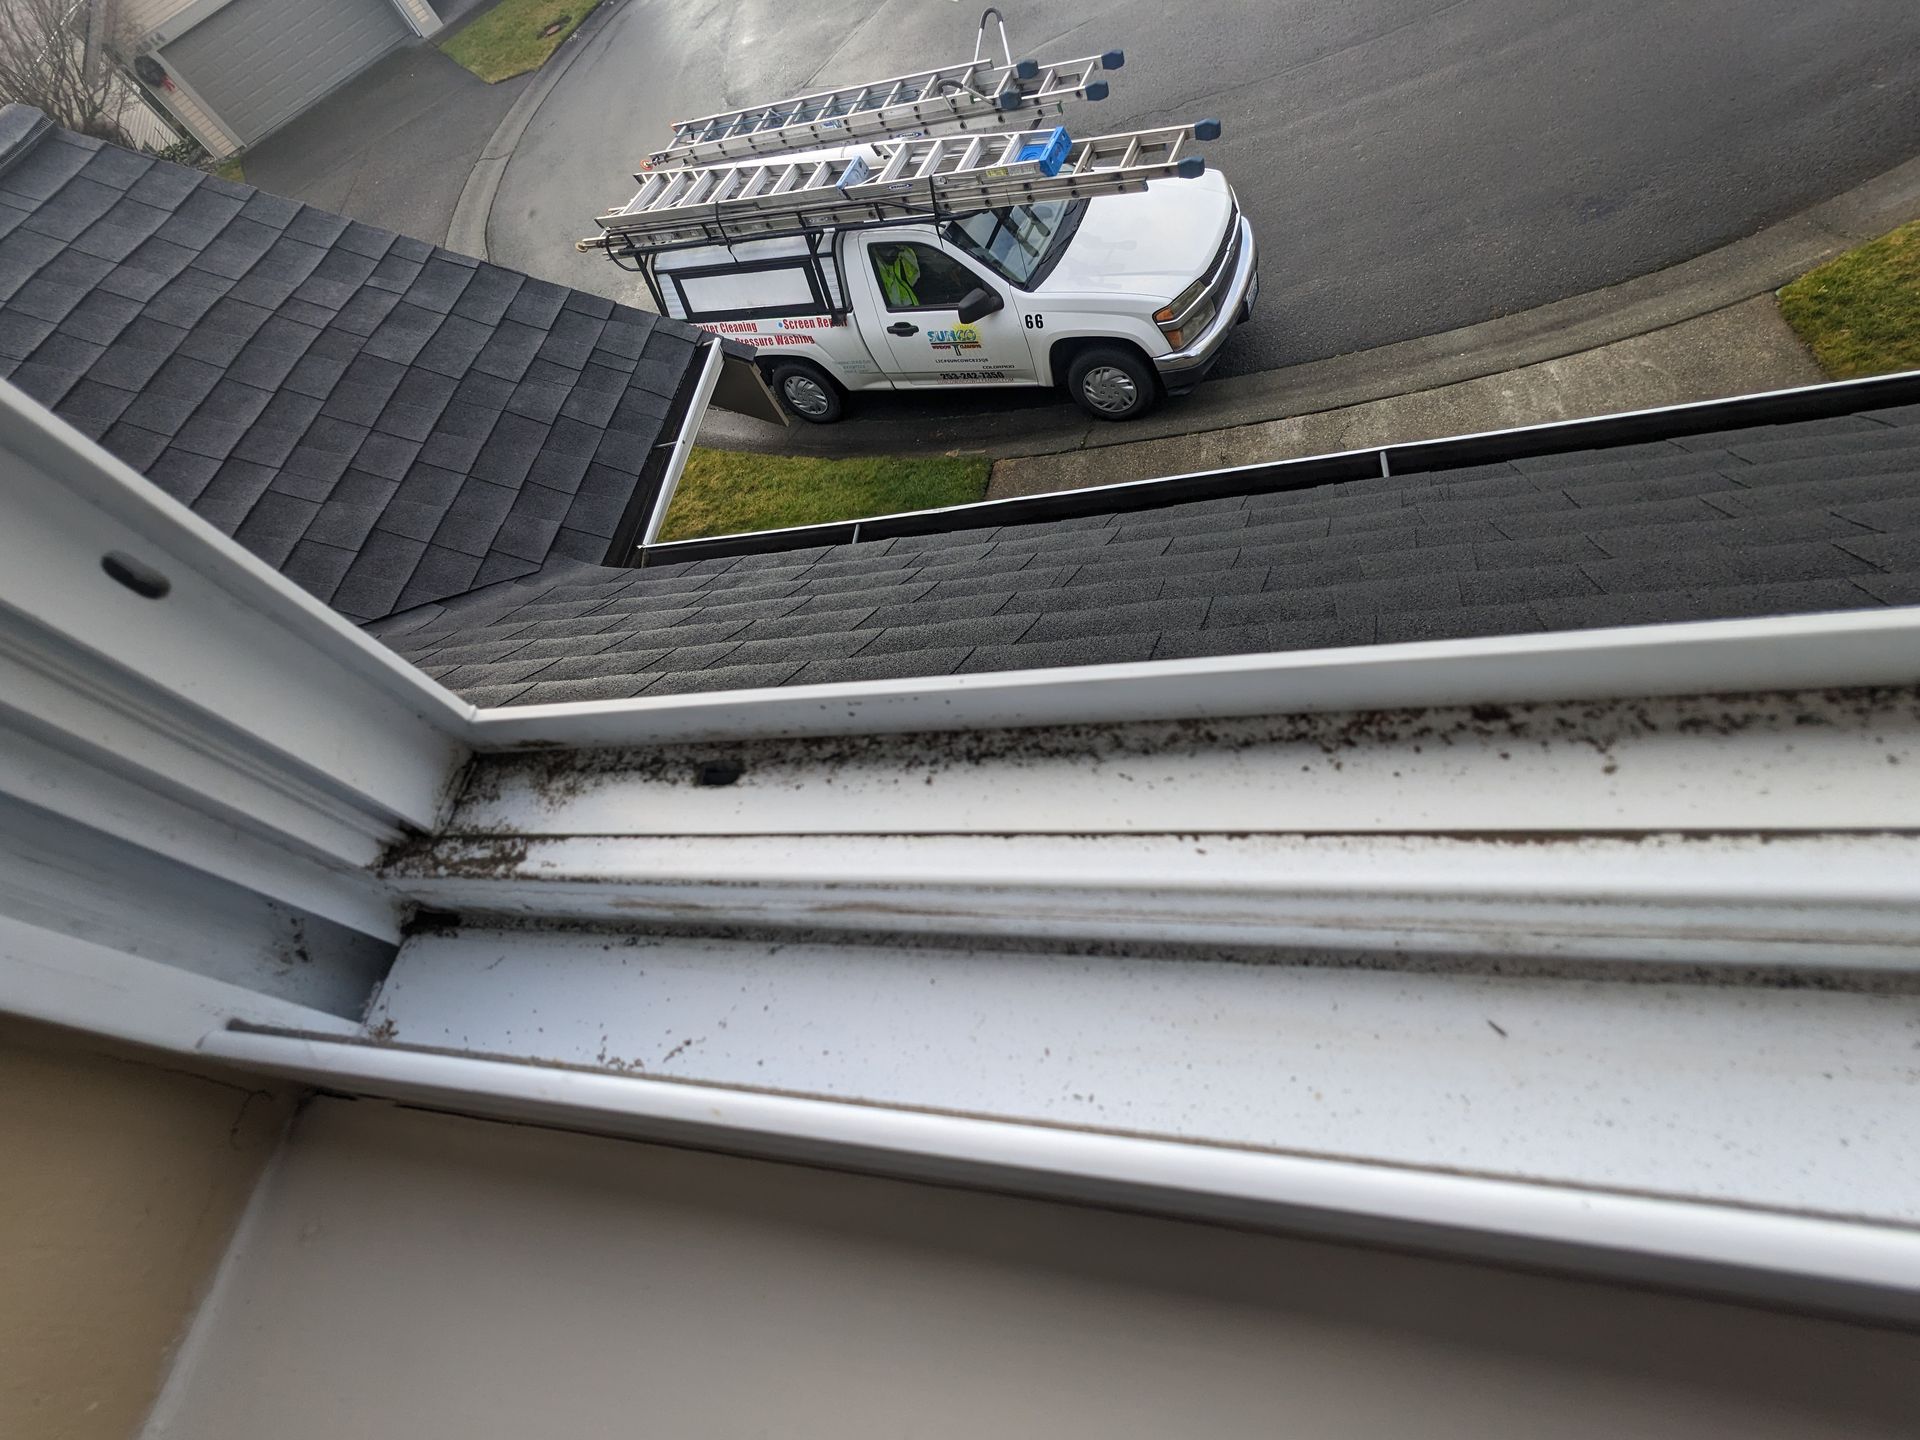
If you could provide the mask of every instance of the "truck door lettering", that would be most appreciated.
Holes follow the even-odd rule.
[[[934,350],[950,350],[957,356],[963,351],[980,349],[982,344],[978,330],[970,326],[957,326],[950,329],[936,329],[927,331],[927,339]]]

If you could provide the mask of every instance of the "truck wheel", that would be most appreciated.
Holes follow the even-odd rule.
[[[1111,421],[1130,420],[1148,411],[1158,396],[1153,371],[1145,360],[1130,350],[1112,346],[1099,346],[1082,350],[1074,359],[1068,371],[1068,389],[1075,401],[1094,418]]]
[[[844,409],[840,393],[833,381],[817,368],[804,362],[788,361],[774,366],[770,384],[784,407],[798,418],[812,423],[825,424],[840,420]]]

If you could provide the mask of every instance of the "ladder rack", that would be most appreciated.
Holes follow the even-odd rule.
[[[677,123],[670,144],[648,156],[647,168],[655,170],[840,145],[892,135],[1005,129],[1016,124],[1031,130],[1041,120],[1058,117],[1073,100],[1104,100],[1110,87],[1101,75],[1124,65],[1124,51],[1111,50],[1098,55],[1048,64],[1029,59],[1002,64],[986,57],[867,84],[814,93]]]
[[[1070,141],[1062,130],[1022,132],[1007,136],[951,136],[883,142],[844,155],[652,172],[643,178],[640,191],[621,209],[596,218],[604,233],[578,241],[577,248],[633,256],[693,243],[802,234],[837,225],[949,218],[1009,204],[1121,194],[1143,190],[1151,179],[1198,177],[1206,167],[1193,145],[1219,137],[1218,120]]]

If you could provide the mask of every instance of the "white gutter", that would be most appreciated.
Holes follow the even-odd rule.
[[[702,371],[679,434],[676,439],[647,524],[639,544],[641,554],[655,543],[669,511],[700,426],[720,376],[723,356],[723,342],[717,338],[708,342]]]
[[[1920,1323],[1920,1231],[1804,1215],[1232,1148],[559,1069],[293,1035],[228,1029],[208,1035],[200,1050],[206,1057],[343,1090],[510,1119],[942,1183],[975,1186],[1509,1263],[1550,1267],[1909,1324]]]
[[[1878,610],[1147,662],[494,708],[477,711],[465,734],[476,750],[667,743],[821,735],[905,733],[1446,706],[1909,685],[1920,672],[1920,606]]]

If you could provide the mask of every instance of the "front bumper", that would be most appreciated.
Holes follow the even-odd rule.
[[[1212,366],[1233,329],[1250,316],[1258,278],[1258,253],[1250,224],[1243,214],[1239,220],[1239,244],[1233,273],[1219,301],[1214,319],[1190,345],[1156,358],[1152,361],[1170,392],[1177,393],[1196,384]]]

